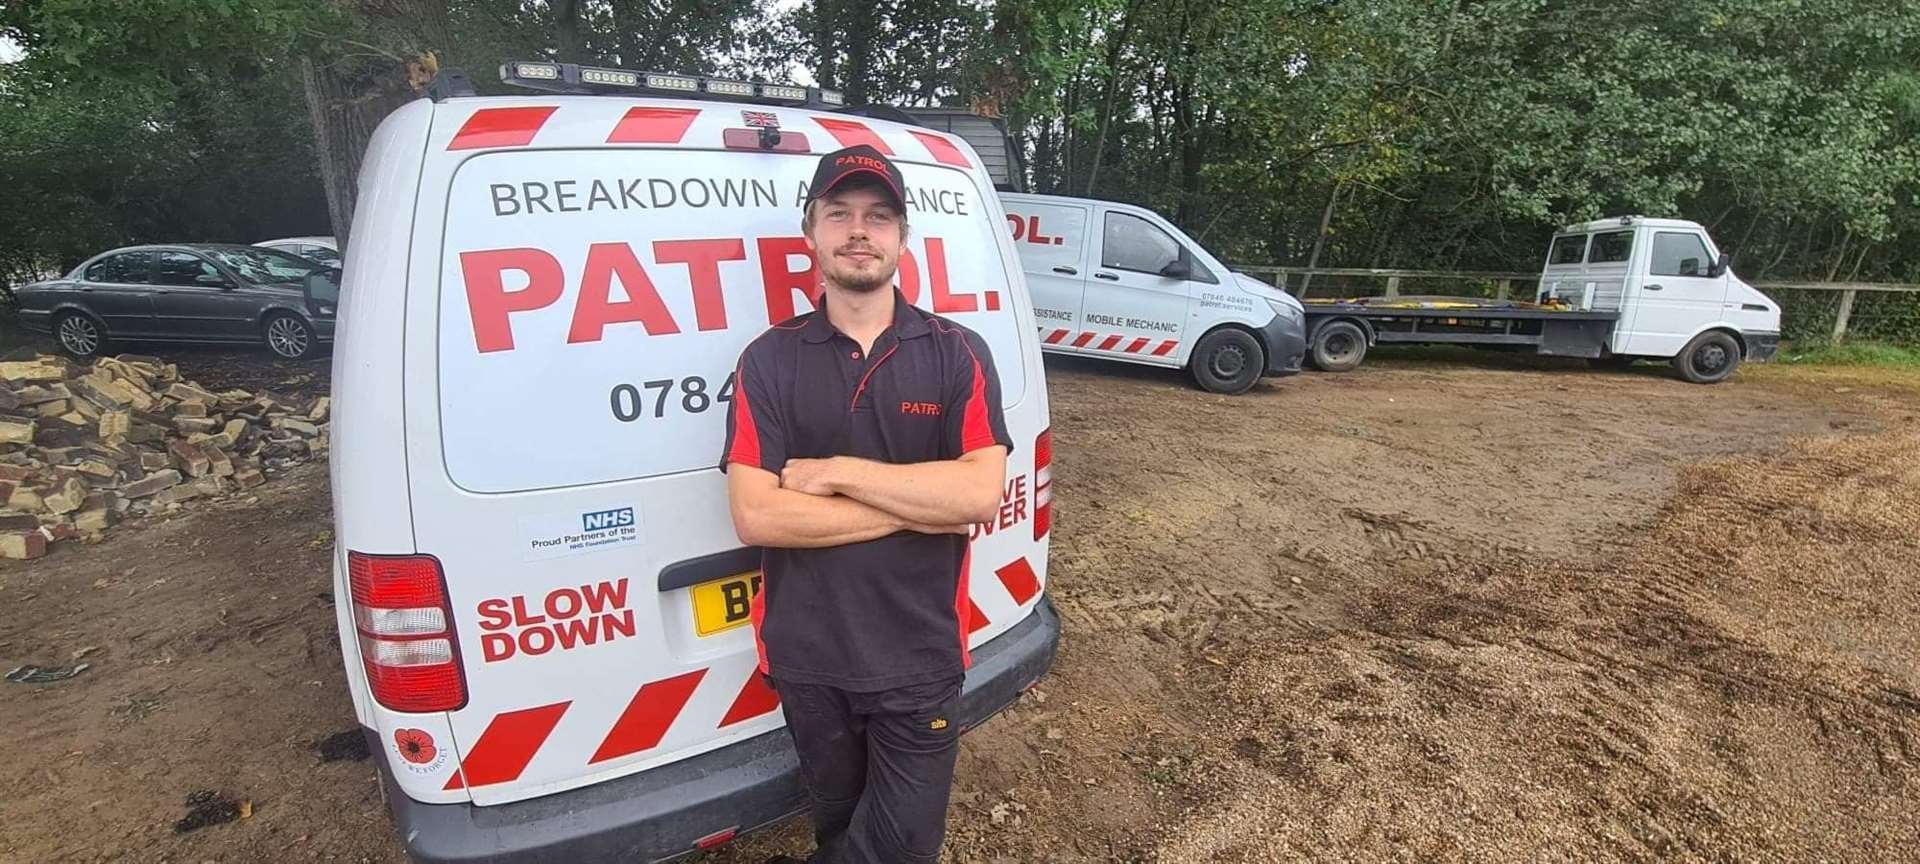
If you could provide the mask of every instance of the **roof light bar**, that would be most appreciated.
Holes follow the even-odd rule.
[[[519,77],[540,80],[560,80],[561,76],[560,69],[557,64],[545,63],[523,63],[512,64],[513,74]]]
[[[640,83],[640,76],[634,72],[622,70],[582,67],[580,71],[580,78],[583,83],[610,86],[631,87],[638,87]]]
[[[540,61],[513,61],[500,66],[500,77],[503,83],[549,92],[583,94],[607,93],[610,89],[688,95],[703,94],[726,99],[805,105],[809,104],[841,107],[845,105],[844,95],[839,91],[784,84],[766,84],[662,72],[645,72]]]
[[[706,92],[719,95],[750,98],[756,95],[755,86],[750,83],[726,80],[708,79],[704,82]]]
[[[649,73],[646,77],[646,87],[650,89],[666,90],[692,93],[700,90],[700,80],[689,76],[655,73]]]

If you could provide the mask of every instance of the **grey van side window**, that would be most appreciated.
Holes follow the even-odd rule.
[[[1180,246],[1170,235],[1143,219],[1123,213],[1107,213],[1103,234],[1101,267],[1140,272],[1155,275],[1180,257]]]

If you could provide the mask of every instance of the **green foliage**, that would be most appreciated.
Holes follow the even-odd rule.
[[[776,6],[765,0],[17,0],[0,6],[0,32],[27,48],[27,60],[0,70],[0,180],[19,193],[0,203],[0,265],[54,261],[106,243],[167,237],[252,238],[325,226],[299,85],[299,58],[345,63],[406,53],[380,30],[398,10],[444,7],[449,35],[443,64],[465,68],[485,92],[503,92],[490,73],[505,58],[534,57],[781,80],[801,68],[860,102],[969,106],[1005,117],[1037,190],[1131,201],[1164,211],[1228,260],[1299,265],[1531,271],[1557,225],[1618,212],[1690,218],[1707,224],[1745,278],[1920,282],[1920,5],[1903,0],[1286,0],[809,0]],[[1902,343],[1920,342],[1912,296],[1861,296],[1854,331]],[[1785,297],[1789,332],[1810,337],[1831,329],[1834,294]]]
[[[1838,345],[1824,344],[1782,353],[1779,358],[1780,362],[1792,365],[1876,366],[1912,369],[1920,369],[1920,350],[1875,342],[1847,342]]]

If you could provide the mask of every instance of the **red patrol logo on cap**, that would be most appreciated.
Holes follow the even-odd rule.
[[[836,166],[852,166],[870,169],[884,173],[887,171],[887,163],[870,157],[855,155],[840,156],[836,161]]]

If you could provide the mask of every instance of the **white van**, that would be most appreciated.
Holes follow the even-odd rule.
[[[1244,393],[1262,376],[1298,374],[1307,343],[1301,302],[1278,288],[1232,270],[1172,224],[1148,209],[1113,202],[1026,193],[1001,193],[1007,220],[1031,290],[1043,350],[1188,370],[1201,388],[1220,393]]]
[[[757,673],[747,605],[759,585],[759,554],[736,539],[718,461],[740,349],[769,326],[807,310],[818,280],[800,234],[801,202],[819,154],[860,142],[889,151],[906,176],[912,236],[899,275],[907,299],[975,329],[994,350],[1008,426],[1018,444],[997,520],[975,527],[971,557],[971,665],[963,689],[961,723],[974,726],[1013,700],[1051,665],[1060,626],[1044,595],[1051,519],[1048,398],[1035,322],[999,202],[972,149],[952,136],[841,110],[832,92],[542,63],[503,66],[503,81],[551,91],[534,97],[476,97],[452,75],[380,124],[365,158],[334,348],[333,492],[339,632],[357,717],[368,736],[408,853],[420,861],[658,861],[710,848],[804,807],[778,700]]]

